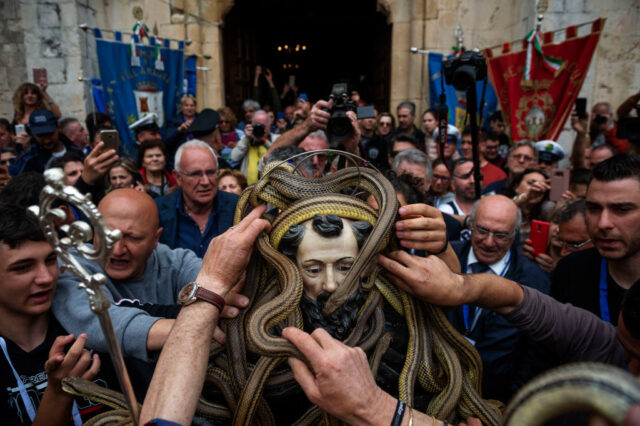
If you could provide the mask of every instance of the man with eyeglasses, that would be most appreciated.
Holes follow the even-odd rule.
[[[640,157],[628,154],[618,154],[613,157],[600,163],[594,168],[592,177],[587,190],[585,216],[587,235],[578,236],[573,242],[567,236],[566,240],[575,246],[589,238],[595,247],[573,253],[560,260],[553,274],[551,295],[562,303],[569,303],[592,312],[605,321],[616,325],[621,301],[631,285],[640,278]]]
[[[549,293],[550,279],[537,265],[521,255],[514,243],[516,233],[522,219],[520,211],[512,200],[502,195],[492,195],[483,198],[475,203],[471,212],[471,241],[456,241],[451,244],[459,258],[462,273],[489,273],[502,276],[545,293]],[[483,362],[483,397],[508,401],[515,391],[538,370],[530,343],[518,329],[510,325],[507,320],[492,310],[479,308],[473,305],[464,305],[456,308],[447,314],[450,321],[477,349]]]
[[[514,180],[516,176],[522,173],[526,170],[534,167],[537,162],[538,154],[536,147],[531,141],[524,140],[518,142],[510,148],[510,149],[506,164],[507,170],[507,178],[494,182],[486,187],[482,194],[501,194],[508,184]]]
[[[443,161],[439,158],[433,162],[433,170],[429,192],[433,195],[433,204],[436,208],[441,204],[445,204],[452,201],[455,197],[455,195],[451,190],[451,173],[450,171],[453,167],[452,163],[448,160]]]
[[[192,250],[198,257],[202,258],[211,240],[225,231],[233,225],[233,217],[238,198],[237,195],[217,190],[217,175],[218,165],[214,151],[208,144],[200,140],[194,139],[180,146],[176,152],[174,176],[178,182],[179,189],[172,193],[156,199],[159,212],[160,225],[164,230],[160,238],[160,242],[172,248],[184,248]]]
[[[561,245],[560,255],[564,257],[581,250],[586,250],[595,247],[587,230],[585,214],[586,212],[584,199],[578,199],[569,203],[566,208],[559,213],[558,218],[558,240]]]

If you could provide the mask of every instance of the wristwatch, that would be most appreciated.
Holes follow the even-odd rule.
[[[203,300],[217,307],[221,312],[225,305],[225,301],[223,297],[201,286],[195,282],[191,282],[182,288],[178,296],[178,303],[184,306],[190,305],[191,304],[198,300]]]

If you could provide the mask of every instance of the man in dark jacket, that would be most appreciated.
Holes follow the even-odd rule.
[[[66,138],[62,139],[57,119],[50,110],[37,110],[30,114],[29,125],[29,129],[32,136],[32,143],[29,149],[24,152],[15,162],[11,167],[11,174],[14,176],[21,173],[31,171],[42,173],[48,168],[51,161],[55,158],[61,158],[68,150],[76,150],[82,154],[82,151],[74,145]]]
[[[215,154],[210,146],[202,141],[195,139],[180,146],[176,154],[175,161],[176,168],[173,172],[178,182],[180,189],[170,194],[156,199],[159,212],[160,225],[164,230],[160,238],[160,242],[172,248],[189,248],[202,258],[211,240],[226,231],[233,223],[233,217],[238,199],[237,195],[217,190],[217,171],[218,165]]]
[[[492,195],[484,198],[475,204],[471,214],[472,228],[470,241],[456,241],[451,244],[459,257],[462,273],[490,273],[502,276],[545,293],[549,293],[550,279],[538,266],[518,253],[514,240],[521,221],[521,215],[515,203],[508,198],[500,195]],[[449,320],[477,349],[483,361],[483,396],[507,402],[516,390],[534,375],[538,363],[535,358],[533,347],[517,328],[513,326],[503,317],[494,311],[477,307],[473,305],[462,305],[448,313]]]

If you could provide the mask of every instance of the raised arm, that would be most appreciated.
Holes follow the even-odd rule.
[[[517,283],[493,274],[483,274],[461,275],[453,273],[443,261],[434,256],[424,258],[412,255],[402,251],[391,252],[388,258],[380,254],[377,262],[387,270],[386,275],[395,285],[422,300],[441,306],[457,306],[465,304],[474,304],[483,308],[491,309],[503,314],[509,313],[519,306],[525,296],[522,287]]]
[[[143,405],[139,424],[144,424],[153,419],[163,419],[182,424],[190,424],[203,386],[209,353],[210,343],[220,315],[218,308],[212,304],[202,301],[197,301],[183,307],[174,325],[163,349]],[[225,297],[242,276],[250,257],[253,245],[259,234],[269,228],[269,223],[259,217],[266,211],[265,207],[260,207],[253,210],[243,221],[212,241],[204,257],[202,268],[196,280],[199,285],[221,296]]]
[[[302,123],[294,127],[283,134],[270,146],[265,155],[268,157],[274,150],[280,147],[298,145],[306,136],[315,131],[321,129],[325,130],[330,116],[329,112],[323,110],[323,108],[331,108],[332,101],[328,102],[320,100],[314,104],[308,118]]]

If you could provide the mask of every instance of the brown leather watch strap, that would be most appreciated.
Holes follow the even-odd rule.
[[[218,294],[200,286],[198,286],[194,296],[198,299],[203,300],[210,303],[219,308],[221,313],[225,305],[225,301],[223,297]]]

